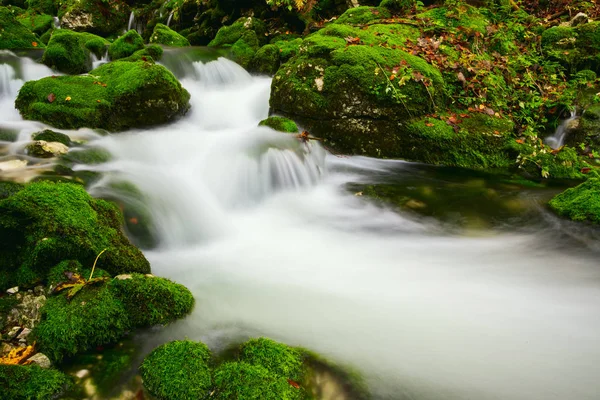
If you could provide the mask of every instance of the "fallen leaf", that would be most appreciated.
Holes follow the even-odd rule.
[[[47,96],[47,99],[50,104],[51,103],[55,101],[56,97],[54,93],[52,93]]]
[[[463,83],[466,83],[466,79],[463,73],[461,72],[460,71],[457,75],[458,80]]]
[[[426,123],[424,124],[428,127],[432,127],[435,125],[432,123]]]
[[[591,168],[589,167],[585,167],[581,169],[581,173],[585,174],[589,174],[587,173],[591,172]]]
[[[525,140],[523,139],[516,139],[516,141],[515,139],[516,143],[520,144],[524,144],[525,142]]]
[[[38,43],[34,41],[33,43],[32,41],[32,46],[35,47],[39,46],[38,45]]]
[[[65,101],[71,101],[71,97],[69,96],[68,95],[65,99]]]
[[[17,348],[12,350],[5,356],[0,358],[0,364],[11,365],[27,365],[31,363],[31,361],[27,361],[28,358],[35,354],[34,344],[23,348]]]
[[[288,383],[293,387],[297,389],[301,388],[300,387],[300,385],[296,382],[290,379],[287,379]]]
[[[138,224],[138,219],[135,217],[133,217],[129,219],[129,221],[130,223],[135,225]]]

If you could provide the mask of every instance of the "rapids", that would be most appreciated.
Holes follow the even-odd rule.
[[[191,95],[192,109],[186,117],[167,126],[103,137],[89,130],[65,133],[90,139],[115,155],[112,162],[87,168],[104,172],[103,178],[89,189],[93,195],[112,195],[111,182],[127,180],[140,187],[160,245],[145,252],[156,275],[168,277],[186,285],[195,295],[197,304],[192,316],[164,329],[139,334],[148,351],[157,344],[177,337],[201,340],[218,350],[247,337],[261,335],[311,349],[362,373],[376,399],[495,399],[502,400],[597,399],[600,392],[600,274],[598,248],[578,240],[571,226],[546,213],[542,207],[534,206],[538,222],[528,229],[514,225],[469,236],[447,231],[441,222],[382,207],[346,190],[347,183],[368,182],[392,174],[413,176],[422,170],[413,164],[400,161],[333,156],[317,142],[301,143],[292,136],[256,126],[268,113],[270,78],[252,76],[232,62],[222,58],[209,62],[189,62],[178,76]],[[8,54],[0,60],[0,129],[19,129],[21,141],[44,125],[21,120],[11,104],[21,83],[52,72],[24,57],[11,65]]]

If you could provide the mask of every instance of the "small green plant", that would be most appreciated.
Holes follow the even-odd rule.
[[[58,293],[64,290],[69,290],[67,294],[67,299],[71,300],[74,296],[86,286],[98,284],[107,282],[110,279],[106,277],[93,278],[94,271],[99,258],[104,252],[109,249],[105,248],[98,254],[93,264],[90,276],[88,280],[86,280],[78,274],[74,273],[68,273],[66,274],[69,281],[60,284],[55,288],[54,292]]]

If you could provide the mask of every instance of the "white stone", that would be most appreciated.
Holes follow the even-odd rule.
[[[90,371],[86,369],[83,369],[74,374],[77,378],[82,379],[86,377],[90,374]]]
[[[46,369],[51,367],[53,365],[52,364],[48,357],[42,353],[38,353],[28,359],[28,361],[30,361],[35,364],[36,364],[42,368]]]
[[[14,294],[18,293],[19,289],[19,287],[17,286],[12,288],[11,288],[6,291],[6,293],[11,294],[11,295]]]
[[[0,171],[7,171],[19,169],[23,168],[29,163],[25,160],[12,160],[8,161],[0,162]]]

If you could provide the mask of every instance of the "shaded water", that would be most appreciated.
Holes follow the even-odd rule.
[[[94,143],[111,151],[115,161],[95,167],[105,173],[104,178],[90,189],[93,194],[109,195],[111,182],[125,180],[135,183],[143,193],[160,246],[146,253],[155,274],[178,280],[192,290],[198,304],[190,317],[164,329],[140,334],[147,351],[160,342],[183,337],[202,340],[217,350],[249,336],[264,335],[294,345],[307,347],[363,373],[376,399],[596,399],[600,389],[598,378],[600,355],[600,278],[593,230],[580,230],[548,214],[540,204],[553,193],[498,186],[486,177],[452,178],[456,174],[440,175],[436,169],[398,161],[332,157],[315,142],[305,145],[288,135],[255,125],[268,114],[270,78],[254,77],[225,59],[209,63],[196,62],[179,68],[182,82],[192,95],[192,109],[185,118],[168,126],[98,138]],[[398,210],[370,201],[356,184],[387,183],[406,188],[402,195],[432,207],[434,197],[475,186],[473,180],[503,196],[510,193],[522,208],[496,222],[470,231],[446,229],[457,222],[431,213]],[[4,106],[0,112],[33,131],[34,123],[20,121]],[[473,206],[455,207],[458,214],[466,216]],[[426,186],[431,197],[411,195]],[[479,202],[493,201],[481,195]]]

